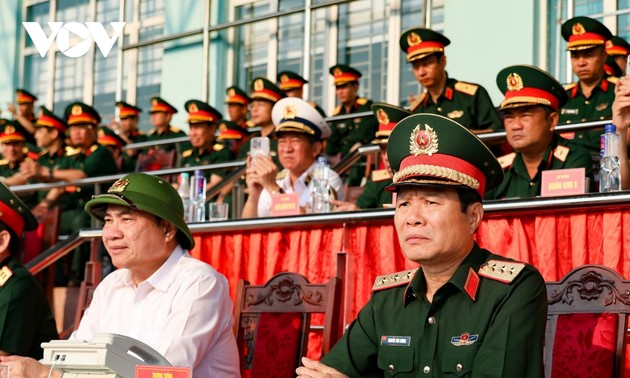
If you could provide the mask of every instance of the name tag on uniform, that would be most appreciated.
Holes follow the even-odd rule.
[[[580,112],[579,111],[578,109],[574,109],[564,108],[561,110],[561,114],[567,114],[576,115]]]
[[[381,346],[410,346],[411,337],[409,336],[381,336]]]

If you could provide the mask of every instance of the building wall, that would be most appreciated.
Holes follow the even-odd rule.
[[[20,85],[19,78],[19,70],[17,69],[18,53],[18,39],[15,35],[19,35],[21,28],[20,11],[21,3],[17,0],[9,0],[7,1],[0,1],[0,50],[2,53],[0,55],[0,111],[0,117],[10,117],[10,113],[6,112],[6,106],[8,102],[14,102],[15,92],[15,88]]]

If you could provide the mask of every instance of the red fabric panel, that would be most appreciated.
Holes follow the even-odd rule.
[[[552,378],[558,378],[591,377],[596,378],[613,376],[613,366],[616,340],[617,314],[572,314],[559,316],[554,341],[552,371]]]
[[[257,324],[257,331],[251,376],[257,378],[277,378],[294,377],[295,373],[298,349],[300,340],[300,332],[303,319],[302,314],[298,313],[262,313]]]

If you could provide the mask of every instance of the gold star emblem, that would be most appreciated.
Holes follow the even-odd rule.
[[[333,72],[333,75],[336,77],[341,76],[343,73],[341,69],[339,68],[335,68]]]
[[[580,23],[575,23],[572,27],[572,34],[575,35],[581,35],[585,33],[586,32],[582,24]]]
[[[434,130],[430,126],[425,124],[423,129],[421,129],[421,125],[417,125],[412,132],[410,136],[410,152],[415,156],[422,154],[430,156],[434,153],[438,152],[438,137]]]
[[[614,46],[611,40],[607,40],[605,44],[605,48],[608,49],[612,48]]]
[[[227,126],[223,123],[221,124],[219,129],[220,133],[227,132],[228,130]]]
[[[391,122],[390,121],[387,114],[383,109],[379,109],[377,112],[376,117],[377,115],[377,119],[380,124],[387,125]]]
[[[411,47],[420,44],[422,41],[421,37],[416,33],[415,32],[411,32],[407,37],[407,42]]]
[[[297,113],[296,109],[294,105],[286,105],[284,109],[284,118],[287,119],[292,119],[296,117]]]
[[[157,99],[153,99],[152,102],[152,106],[154,106],[154,107],[158,105],[158,101]]]
[[[280,79],[280,81],[283,83],[287,83],[285,82],[289,81],[289,77],[285,74],[283,74]]]
[[[199,109],[198,108],[196,104],[194,103],[192,103],[189,107],[189,112],[191,113],[198,112]]]
[[[254,82],[254,89],[257,91],[262,91],[264,88],[264,84],[262,79],[259,79]]]
[[[523,89],[524,86],[523,81],[521,76],[516,73],[510,73],[507,77],[506,81],[508,90],[513,91],[517,91]]]
[[[232,88],[230,88],[227,93],[227,95],[231,97],[234,96],[235,96],[235,90]]]
[[[103,129],[99,129],[98,132],[98,137],[104,137],[105,135],[105,133]]]
[[[82,114],[83,112],[82,107],[79,105],[74,105],[71,110],[71,114],[77,116]]]
[[[10,125],[9,125],[5,127],[4,133],[7,134],[11,134],[15,133],[16,130],[14,126]]]
[[[125,189],[129,184],[129,180],[125,178],[126,179],[120,179],[115,182],[114,183],[108,190],[108,193],[119,193],[124,191]]]

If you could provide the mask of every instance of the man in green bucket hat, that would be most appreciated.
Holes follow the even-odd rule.
[[[95,196],[86,203],[85,210],[93,217],[104,222],[102,240],[117,270],[108,275],[96,288],[90,306],[86,311],[77,329],[69,338],[90,341],[97,332],[116,333],[136,338],[152,347],[165,356],[172,365],[192,368],[196,377],[204,377],[211,372],[214,376],[229,377],[240,377],[238,353],[232,329],[233,321],[232,306],[227,279],[207,264],[191,257],[187,250],[194,247],[194,239],[183,218],[183,204],[177,192],[166,180],[142,173],[132,173],[116,181],[106,193]],[[8,362],[36,376],[48,375],[49,368],[32,359],[14,358]],[[52,377],[60,377],[60,372],[55,372]],[[35,375],[39,370],[45,375]]]

